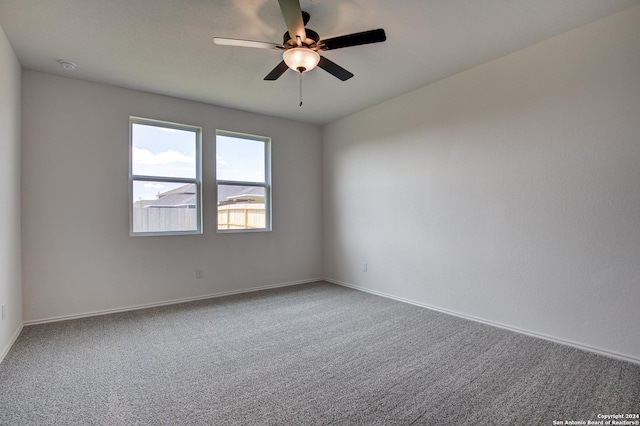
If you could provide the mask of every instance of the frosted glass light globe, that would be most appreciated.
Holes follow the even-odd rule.
[[[297,47],[286,50],[283,54],[283,58],[288,67],[296,71],[301,72],[309,71],[316,67],[320,60],[320,56],[316,51],[303,47]]]

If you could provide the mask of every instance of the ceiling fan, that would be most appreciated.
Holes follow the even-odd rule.
[[[323,56],[318,55],[318,51],[324,51],[366,44],[381,42],[386,40],[385,32],[382,28],[325,39],[321,39],[317,32],[305,27],[311,16],[306,12],[301,10],[299,0],[278,0],[288,31],[284,33],[282,44],[266,42],[215,37],[214,42],[219,45],[225,45],[279,50],[283,51],[283,59],[270,73],[265,76],[264,80],[272,81],[276,80],[289,68],[300,73],[309,71],[318,66],[337,78],[344,81],[349,79],[355,75]]]

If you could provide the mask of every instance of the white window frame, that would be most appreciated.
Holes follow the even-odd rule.
[[[201,162],[202,128],[197,126],[131,116],[129,119],[129,236],[155,236],[186,235],[203,234],[202,219],[202,213],[201,180]],[[137,175],[133,174],[133,124],[138,124],[194,132],[196,136],[196,174],[195,178],[168,177],[155,176]],[[195,184],[196,188],[196,219],[197,229],[184,231],[164,231],[142,232],[134,232],[133,227],[133,210],[134,206],[133,195],[133,185],[134,181],[153,182],[160,182],[184,184]]]
[[[215,192],[216,216],[215,224],[217,233],[239,233],[262,232],[268,232],[272,231],[272,194],[271,171],[271,138],[269,137],[217,129],[216,132],[216,155],[217,153],[217,136],[225,136],[235,138],[259,141],[264,143],[264,147],[265,175],[264,182],[221,180],[217,179],[217,160],[216,163],[216,188]],[[265,195],[265,228],[235,229],[219,229],[218,224],[218,185],[241,186],[248,186],[263,187]]]

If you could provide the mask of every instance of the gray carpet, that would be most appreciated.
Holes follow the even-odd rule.
[[[554,420],[596,420],[598,414],[640,413],[640,366],[608,358],[330,284],[317,283],[97,317],[26,327],[0,367],[0,425],[133,425],[177,425],[202,424],[225,425],[413,425],[551,425]]]

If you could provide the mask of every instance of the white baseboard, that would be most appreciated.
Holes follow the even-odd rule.
[[[324,278],[323,280],[331,283],[391,299],[436,311],[480,323],[522,334],[561,344],[612,358],[634,363],[635,364],[640,364],[640,358],[630,356],[611,351],[598,348],[545,334],[534,332],[516,327],[456,312],[401,297],[375,290],[329,278]]]
[[[22,322],[14,334],[9,341],[7,345],[2,351],[0,354],[0,363],[2,363],[6,355],[7,355],[23,329],[24,325]]]
[[[193,297],[177,299],[155,303],[126,306],[126,307],[104,310],[88,312],[77,314],[60,316],[28,321],[23,322],[25,326],[48,323],[90,317],[149,308],[176,304],[194,301],[221,297],[264,290],[297,285],[321,281],[323,281],[322,277],[321,278],[308,279],[297,281],[267,285],[238,290],[216,293]]]

